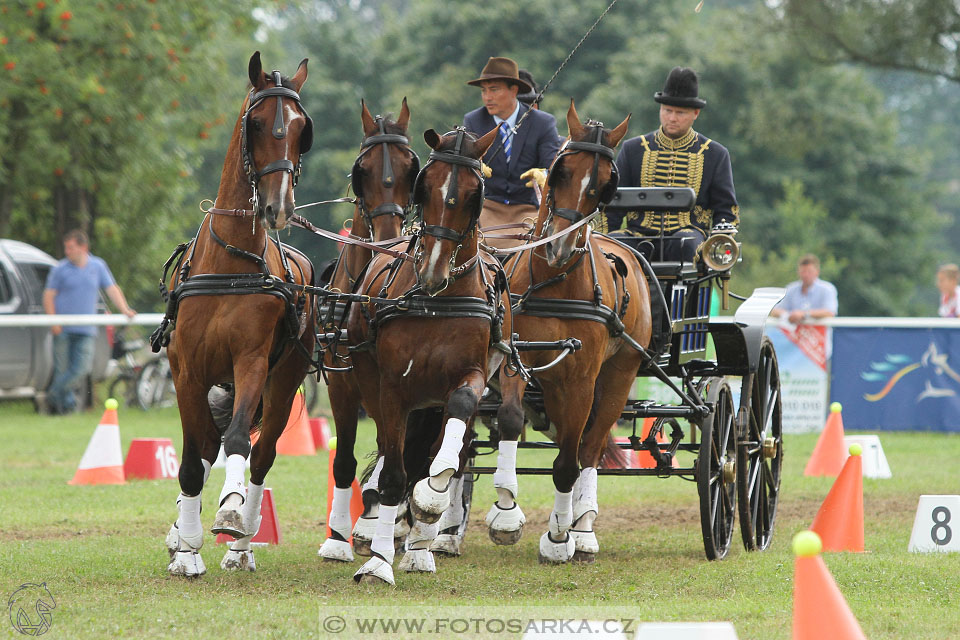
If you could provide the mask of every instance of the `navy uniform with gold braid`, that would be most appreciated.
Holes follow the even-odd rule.
[[[739,224],[739,208],[735,194],[730,156],[726,148],[692,129],[678,139],[671,139],[660,129],[626,141],[622,146],[616,162],[619,173],[619,187],[690,187],[696,194],[695,206],[691,211],[673,212],[607,211],[604,229],[645,253],[653,260],[693,261],[697,249],[715,226],[721,223]],[[654,100],[661,104],[700,109],[707,104],[698,94],[698,79],[694,70],[677,67],[670,72],[663,91],[654,94]],[[618,232],[625,216],[627,222],[626,229]],[[664,236],[661,256],[659,237]]]

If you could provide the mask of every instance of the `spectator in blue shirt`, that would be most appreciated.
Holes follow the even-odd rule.
[[[65,235],[63,243],[65,257],[49,273],[43,295],[44,311],[48,314],[95,314],[99,290],[103,289],[110,299],[123,314],[132,317],[137,313],[127,304],[123,293],[116,283],[106,263],[100,258],[90,254],[87,235],[79,230],[72,230]],[[72,412],[77,409],[77,401],[72,387],[82,377],[90,373],[92,367],[96,330],[94,326],[65,326],[54,325],[50,328],[54,338],[54,372],[52,381],[47,391],[48,407],[52,413],[61,414]]]
[[[811,319],[835,317],[838,310],[837,292],[834,285],[819,278],[820,263],[816,255],[808,254],[799,259],[798,272],[800,280],[787,285],[785,297],[772,311],[773,317],[780,317],[786,314],[789,322],[799,324]]]

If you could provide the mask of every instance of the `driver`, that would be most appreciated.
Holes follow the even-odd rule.
[[[731,232],[731,226],[739,225],[739,209],[734,188],[730,156],[726,148],[694,130],[692,126],[707,102],[698,96],[698,75],[690,68],[675,67],[668,75],[663,90],[654,94],[654,100],[660,104],[660,128],[650,133],[627,140],[622,146],[616,162],[620,176],[619,186],[642,187],[691,187],[696,194],[695,206],[691,211],[669,212],[606,211],[606,231],[644,253],[648,259],[692,262],[700,245],[711,232]],[[619,230],[626,217],[626,229]],[[662,233],[662,247],[659,237]]]

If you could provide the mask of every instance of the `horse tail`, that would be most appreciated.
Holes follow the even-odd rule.
[[[624,450],[618,446],[612,433],[608,433],[606,444],[601,456],[600,464],[600,468],[628,468],[629,460]]]
[[[613,434],[608,431],[606,442],[599,463],[598,468],[627,468],[629,460],[626,454],[616,443]],[[602,390],[598,379],[595,385],[593,401],[584,432],[584,435],[593,428],[596,428],[596,415],[597,407],[601,399],[601,394]]]

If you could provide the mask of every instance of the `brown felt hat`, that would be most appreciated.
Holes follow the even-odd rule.
[[[518,85],[520,89],[519,94],[528,93],[533,91],[533,87],[519,76],[519,72],[517,63],[511,59],[503,57],[490,57],[487,62],[478,78],[467,82],[468,85],[479,86],[485,81],[500,80]]]

